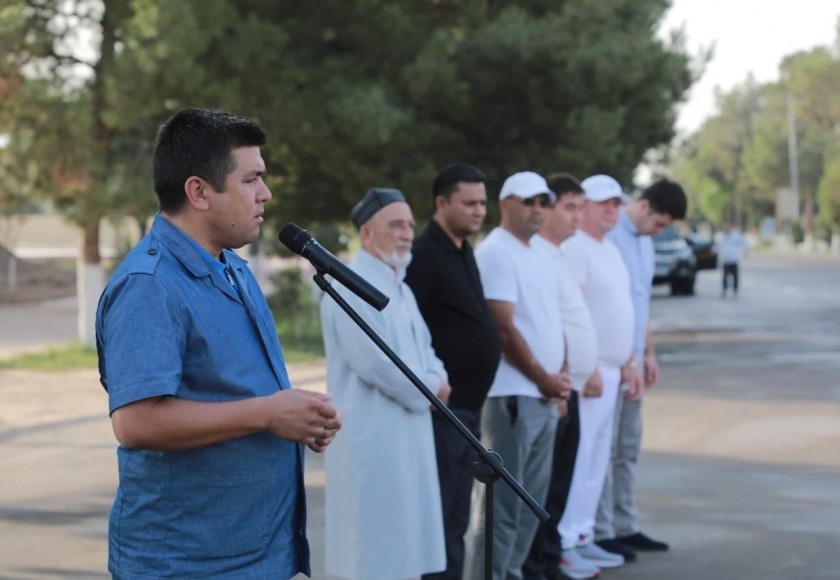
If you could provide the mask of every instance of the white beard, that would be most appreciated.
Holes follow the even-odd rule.
[[[409,265],[412,259],[412,255],[410,251],[402,254],[398,253],[396,250],[390,253],[386,253],[380,250],[376,250],[381,260],[388,265],[397,270],[403,270]]]

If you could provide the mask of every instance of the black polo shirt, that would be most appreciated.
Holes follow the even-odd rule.
[[[497,326],[485,300],[479,274],[471,244],[465,239],[460,249],[435,220],[430,220],[428,226],[415,240],[412,250],[412,258],[404,281],[411,287],[431,334],[435,353],[444,363],[452,390],[448,405],[453,408],[476,410],[480,409],[492,384],[501,356],[501,344]]]

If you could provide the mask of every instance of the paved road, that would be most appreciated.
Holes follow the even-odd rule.
[[[671,541],[674,549],[666,556],[644,555],[639,562],[608,575],[630,579],[655,578],[769,578],[780,579],[840,578],[840,298],[840,265],[837,261],[809,260],[803,264],[793,259],[755,256],[744,267],[741,296],[737,299],[720,299],[718,272],[702,273],[697,297],[670,297],[659,289],[653,303],[654,324],[664,379],[646,403],[645,451],[641,460],[640,504],[642,526]]]
[[[603,573],[606,579],[794,579],[840,578],[840,311],[836,289],[840,286],[840,261],[753,256],[744,269],[742,296],[736,300],[719,298],[718,272],[702,272],[696,297],[669,297],[664,289],[657,289],[653,307],[654,327],[664,379],[646,400],[646,433],[639,477],[640,520],[644,529],[673,543],[670,554],[642,555],[637,563]],[[107,515],[116,482],[113,435],[105,415],[106,401],[94,371],[42,374],[0,369],[0,556],[0,578],[104,578]],[[76,331],[73,303],[58,303],[0,309],[0,352],[71,338]],[[306,477],[309,498],[314,577],[323,579],[323,473],[321,457],[309,453]],[[291,368],[295,384],[323,389],[323,365],[311,364]]]
[[[78,336],[77,309],[77,301],[75,297],[69,297],[33,303],[0,304],[0,359],[24,352],[43,349],[45,345],[60,344],[73,340]]]

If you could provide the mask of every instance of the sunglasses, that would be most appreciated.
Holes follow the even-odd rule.
[[[528,198],[522,198],[514,196],[519,202],[528,207],[531,207],[538,203],[541,207],[545,208],[549,208],[553,205],[551,199],[548,197],[540,195]]]

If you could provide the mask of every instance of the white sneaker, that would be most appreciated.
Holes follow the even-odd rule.
[[[624,556],[607,551],[591,541],[576,545],[576,550],[580,555],[584,559],[599,567],[606,568],[616,568],[621,566],[625,563]]]
[[[560,567],[562,572],[570,578],[577,580],[595,578],[600,574],[600,568],[582,556],[576,547],[569,549],[564,549],[562,552]]]

